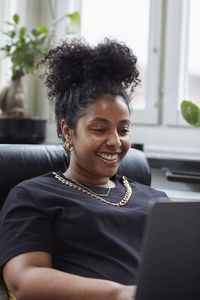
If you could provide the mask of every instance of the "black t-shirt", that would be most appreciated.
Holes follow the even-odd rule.
[[[10,191],[0,215],[0,266],[2,267],[8,260],[17,255],[33,251],[44,251],[50,253],[53,259],[53,268],[66,272],[87,277],[112,280],[124,284],[134,284],[140,258],[145,223],[152,201],[169,201],[166,195],[145,185],[129,180],[132,190],[132,194],[127,204],[121,207],[115,207],[104,203],[99,200],[61,182],[56,179],[52,172],[20,183]],[[125,192],[122,177],[116,175],[114,178],[116,187],[111,189],[109,196],[104,199],[112,202],[119,202],[123,199]],[[97,193],[106,193],[103,187],[88,187]],[[62,172],[57,172],[63,177]]]

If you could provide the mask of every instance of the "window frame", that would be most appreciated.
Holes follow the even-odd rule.
[[[148,124],[157,125],[160,121],[159,112],[161,104],[160,101],[161,92],[162,69],[161,71],[162,48],[162,38],[163,28],[162,24],[163,16],[163,7],[164,3],[163,0],[150,0],[150,13],[149,40],[148,57],[148,61],[146,75],[146,83],[145,104],[145,108],[140,110],[138,109],[134,109],[134,105],[133,103],[132,122],[135,124],[142,125],[142,124],[146,125]]]
[[[183,118],[180,111],[178,107],[178,100],[183,98],[183,91],[182,87],[186,84],[187,64],[188,49],[187,44],[188,37],[189,33],[189,10],[190,4],[188,0],[168,0],[166,10],[166,33],[164,54],[164,65],[163,88],[163,124],[170,126],[189,126]]]

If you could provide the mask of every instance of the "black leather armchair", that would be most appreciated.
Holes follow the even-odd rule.
[[[60,170],[64,172],[67,168],[69,164],[70,158],[61,145],[26,145],[4,144],[0,144],[0,207],[2,206],[10,189],[20,182],[27,179],[52,171],[56,171]],[[151,175],[148,163],[144,153],[136,149],[130,148],[125,158],[121,164],[117,173],[144,184],[150,185],[151,181]],[[6,291],[1,278],[0,281],[0,300],[7,300]]]

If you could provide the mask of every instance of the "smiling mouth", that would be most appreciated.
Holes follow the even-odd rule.
[[[99,156],[104,159],[110,161],[116,161],[119,155],[120,154],[111,154],[99,153],[98,151],[98,156]]]

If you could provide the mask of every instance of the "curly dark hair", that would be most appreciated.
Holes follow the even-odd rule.
[[[134,89],[140,82],[139,73],[136,67],[137,58],[125,44],[112,40],[106,39],[101,43],[94,47],[90,46],[82,39],[65,40],[61,45],[44,53],[43,57],[38,64],[46,66],[45,73],[41,76],[45,77],[45,84],[48,89],[48,97],[55,102],[55,113],[57,125],[57,132],[59,137],[63,137],[60,125],[61,120],[64,119],[70,128],[75,132],[78,119],[86,113],[89,106],[99,98],[105,94],[110,94],[114,96],[122,96],[129,108],[130,96]]]

